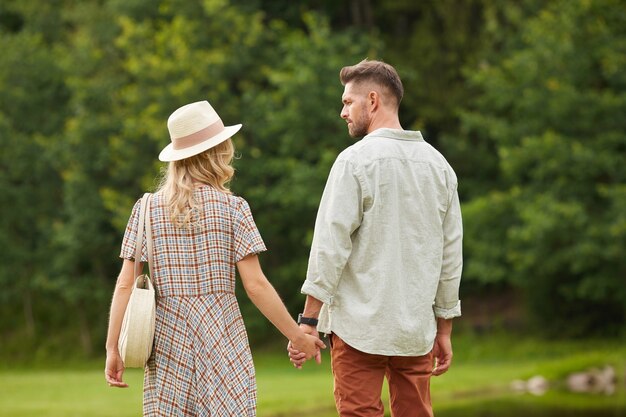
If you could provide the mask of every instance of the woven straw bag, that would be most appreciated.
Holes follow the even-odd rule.
[[[150,278],[148,274],[142,274],[141,267],[141,252],[145,225],[149,270],[152,274],[152,241],[150,219],[150,206],[151,194],[145,193],[141,201],[138,229],[136,238],[135,267],[134,276],[136,277],[129,301],[123,319],[118,345],[120,354],[126,368],[143,368],[150,356],[152,350],[155,327],[155,291]]]

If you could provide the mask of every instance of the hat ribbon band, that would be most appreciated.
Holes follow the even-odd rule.
[[[172,138],[172,145],[174,150],[180,150],[188,148],[199,144],[215,136],[223,131],[225,127],[221,119],[218,119],[217,121],[210,125],[196,132],[189,135],[178,138]]]

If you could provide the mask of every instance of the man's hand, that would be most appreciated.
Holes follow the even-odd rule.
[[[432,372],[433,376],[438,376],[444,374],[450,367],[453,355],[451,342],[451,338],[450,334],[442,334],[438,333],[436,336],[433,350],[435,361],[436,359],[435,367]]]

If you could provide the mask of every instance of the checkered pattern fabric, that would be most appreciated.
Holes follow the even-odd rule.
[[[196,188],[194,197],[202,206],[192,229],[177,228],[170,220],[162,196],[158,193],[154,195],[150,212],[154,246],[152,277],[157,297],[155,338],[153,352],[145,369],[144,386],[144,416],[200,416],[223,417],[256,415],[256,386],[254,369],[246,332],[235,295],[235,263],[249,254],[266,250],[246,201],[242,198],[224,194],[208,186]],[[136,203],[124,236],[120,257],[133,260],[139,207]],[[147,261],[147,249],[144,241],[142,261]]]

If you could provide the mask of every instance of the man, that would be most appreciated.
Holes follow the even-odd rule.
[[[319,331],[329,334],[336,406],[341,417],[382,417],[384,413],[381,398],[383,378],[388,378],[391,408],[393,417],[432,416],[430,396],[430,377],[447,372],[452,358],[451,335],[453,317],[461,315],[458,294],[462,265],[462,227],[456,175],[443,156],[424,140],[419,132],[402,130],[397,112],[403,95],[402,83],[395,69],[384,62],[365,60],[356,65],[342,68],[340,78],[344,88],[341,116],[347,123],[350,136],[365,138],[341,152],[332,168],[321,201],[316,221],[307,275],[301,291],[308,296],[299,323],[307,333],[317,335]],[[304,361],[303,355],[289,346],[289,355],[294,366],[301,367]]]

